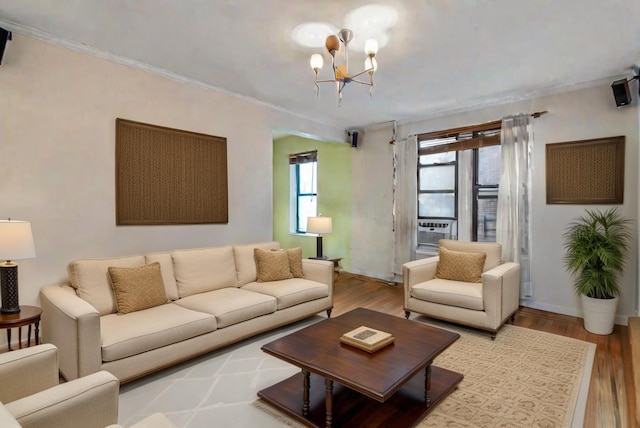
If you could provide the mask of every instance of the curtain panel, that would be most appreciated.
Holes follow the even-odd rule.
[[[501,171],[498,195],[497,226],[497,242],[502,245],[502,260],[520,263],[521,271],[521,287],[520,294],[521,298],[531,298],[533,295],[530,271],[531,253],[531,154],[533,139],[531,116],[527,114],[521,114],[503,118],[501,132]]]
[[[394,236],[392,272],[397,275],[402,275],[402,265],[412,260],[416,245],[417,199],[417,137],[413,136],[406,139],[397,141],[394,146],[393,211],[393,230]]]

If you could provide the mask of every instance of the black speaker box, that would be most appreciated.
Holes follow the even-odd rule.
[[[619,79],[621,80],[614,81],[611,85],[613,92],[616,104],[618,107],[625,106],[631,103],[632,100],[627,79]]]
[[[11,40],[11,32],[2,28],[0,28],[0,64],[2,64],[2,60],[4,53],[7,41],[7,40]]]
[[[357,131],[352,131],[350,132],[351,140],[351,145],[353,148],[357,148],[358,146],[358,136],[359,132]]]

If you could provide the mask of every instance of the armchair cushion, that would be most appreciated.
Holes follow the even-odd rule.
[[[435,279],[417,284],[411,288],[411,296],[426,301],[445,305],[454,306],[480,311],[484,310],[483,293],[483,288],[482,284],[440,279]]]
[[[125,314],[165,304],[168,302],[167,296],[165,290],[159,261],[133,268],[111,267],[107,268],[111,279],[111,283],[115,296],[117,313],[121,314]]]
[[[471,253],[448,250],[440,246],[439,253],[439,260],[436,274],[436,278],[457,281],[475,283],[482,283],[481,277],[486,259],[486,253],[480,252],[475,252]]]

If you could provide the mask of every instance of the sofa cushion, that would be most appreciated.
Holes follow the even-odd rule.
[[[83,259],[70,262],[68,266],[68,273],[71,286],[76,289],[77,295],[89,303],[102,315],[112,314],[116,312],[116,305],[114,296],[108,271],[108,267],[112,266],[119,267],[135,267],[145,264],[145,259],[143,255],[136,255],[127,257],[96,259]]]
[[[101,317],[100,322],[103,361],[114,361],[172,344],[216,330],[217,326],[215,317],[208,314],[187,309],[174,303],[158,306],[152,308],[123,315],[112,314]]]
[[[155,262],[150,264],[129,268],[115,267],[111,266],[108,269],[116,301],[117,313],[124,314],[157,306],[168,303],[163,281],[160,264]]]
[[[257,276],[257,282],[263,282],[276,281],[293,278],[289,265],[289,258],[286,251],[267,251],[256,248],[255,247],[254,252],[256,262]]]
[[[173,267],[180,298],[196,294],[227,287],[237,287],[236,270],[232,246],[172,251]]]
[[[479,311],[484,310],[482,291],[482,284],[447,280],[437,278],[414,285],[411,289],[411,296],[418,299],[430,302],[451,306],[456,306]]]
[[[245,290],[234,287],[229,287],[180,299],[174,303],[192,310],[202,312],[215,316],[218,328],[222,328],[264,315],[275,312],[277,308],[277,303],[274,297]]]
[[[469,253],[474,252],[486,253],[486,260],[483,269],[483,273],[502,264],[502,248],[501,244],[489,242],[472,242],[452,240],[440,240],[439,243],[440,248],[444,247],[449,250]]]
[[[287,254],[289,261],[289,265],[290,271],[294,278],[304,278],[304,273],[302,263],[302,248],[298,247],[294,248],[286,249]]]
[[[481,283],[483,269],[486,257],[486,253],[470,253],[455,251],[451,251],[441,246],[439,249],[439,260],[437,265],[436,278],[467,282]]]
[[[240,286],[256,281],[257,276],[256,263],[254,253],[254,248],[258,248],[264,250],[279,249],[280,247],[279,243],[275,241],[269,242],[234,246],[233,248],[238,284]]]
[[[301,278],[294,278],[275,282],[264,282],[260,283],[256,282],[246,284],[242,289],[273,296],[277,299],[277,309],[280,310],[302,303],[330,296],[328,285],[314,281]]]
[[[179,297],[173,267],[173,261],[170,252],[164,252],[162,253],[152,253],[144,255],[146,264],[156,262],[160,263],[163,281],[167,298],[171,300],[177,300]]]

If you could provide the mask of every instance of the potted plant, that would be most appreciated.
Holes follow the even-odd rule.
[[[616,309],[620,293],[619,276],[624,268],[632,236],[629,228],[631,220],[625,218],[614,208],[603,212],[586,210],[586,216],[581,216],[570,223],[564,235],[564,247],[566,251],[564,258],[565,267],[573,277],[573,286],[577,295],[581,296],[585,329],[590,332],[603,335],[613,332]]]

